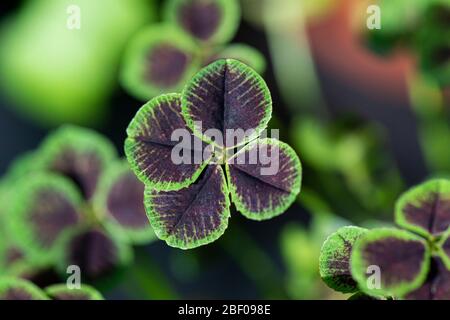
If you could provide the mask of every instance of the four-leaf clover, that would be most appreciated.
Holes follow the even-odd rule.
[[[9,198],[8,205],[1,219],[4,223],[8,240],[7,247],[0,254],[0,260],[5,261],[6,271],[10,274],[31,277],[27,265],[35,266],[33,272],[39,269],[55,268],[65,275],[68,266],[75,265],[80,267],[83,278],[91,281],[105,275],[130,262],[132,257],[131,244],[147,243],[156,238],[148,222],[143,203],[144,185],[138,180],[130,169],[128,163],[118,158],[114,147],[107,139],[91,130],[66,125],[50,135],[39,148],[16,165],[5,178],[9,189],[5,191],[4,196]],[[13,261],[11,252],[17,256]]]
[[[214,62],[198,72],[186,86],[181,94],[167,94],[154,98],[142,107],[131,122],[127,130],[128,137],[125,142],[125,152],[133,170],[146,185],[145,194],[145,205],[150,222],[157,236],[172,246],[184,249],[192,248],[212,242],[222,235],[227,227],[230,214],[230,198],[240,212],[250,219],[259,220],[269,219],[282,213],[290,206],[300,191],[301,179],[301,165],[298,157],[291,147],[276,139],[260,137],[271,117],[272,103],[270,93],[263,79],[253,70],[244,64],[235,60],[227,59]],[[176,163],[172,157],[178,141],[173,141],[172,133],[181,128],[190,132],[191,146],[183,149],[193,159],[198,155],[203,155],[200,162]],[[238,131],[245,132],[235,139],[225,139],[229,133]],[[270,167],[278,168],[273,174],[264,174],[264,170]],[[221,133],[222,140],[211,134],[212,130]],[[266,154],[268,159],[256,158],[254,154]]]

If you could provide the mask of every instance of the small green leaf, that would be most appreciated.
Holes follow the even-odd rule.
[[[380,228],[371,230],[362,235],[355,243],[353,249],[351,259],[351,269],[353,278],[357,281],[359,288],[364,292],[376,296],[389,296],[400,297],[420,287],[424,282],[428,274],[430,263],[430,251],[425,241],[421,238],[409,232],[397,229]]]
[[[45,292],[51,299],[58,300],[104,300],[102,294],[92,287],[82,283],[81,288],[69,289],[66,284],[56,284],[45,288]]]
[[[63,177],[47,173],[37,173],[30,176],[16,185],[14,195],[11,200],[10,209],[14,214],[9,216],[7,220],[8,228],[14,241],[30,260],[38,262],[51,261],[56,258],[60,244],[60,240],[63,234],[74,228],[80,222],[80,216],[78,210],[82,203],[82,199],[76,187],[68,180]]]
[[[6,277],[0,277],[0,300],[49,300],[45,293],[32,283],[22,279]]]
[[[200,67],[200,61],[198,51],[199,49],[194,41],[182,32],[175,29],[168,25],[162,24],[160,25],[152,25],[141,31],[132,39],[126,51],[121,73],[121,81],[123,86],[129,93],[138,98],[144,100],[148,100],[160,94],[180,91],[184,85]]]
[[[250,219],[257,220],[263,220],[272,218],[284,212],[295,200],[300,191],[301,185],[302,170],[300,161],[294,150],[286,144],[278,140],[268,138],[266,139],[258,139],[250,143],[243,148],[231,158],[227,160],[227,164],[226,168],[229,186],[232,200],[238,210],[245,216]]]
[[[266,69],[266,60],[263,54],[256,49],[252,47],[242,43],[235,43],[220,49],[207,60],[208,64],[216,60],[223,59],[232,59],[237,60],[249,66],[254,69],[257,73],[262,74]]]
[[[79,267],[84,281],[89,282],[111,278],[114,276],[126,266],[130,264],[133,258],[133,253],[128,244],[122,241],[119,237],[100,228],[93,228],[81,227],[65,236],[62,242],[62,259],[57,260],[57,269],[63,275],[67,275],[67,270],[68,266],[74,265]]]
[[[418,233],[426,237],[438,235],[446,231],[450,225],[450,180],[439,179],[430,180],[418,186],[414,187],[402,195],[396,203],[395,216],[396,223],[400,226],[404,228]]]
[[[119,161],[109,165],[103,175],[100,181],[100,187],[95,199],[95,204],[96,212],[102,222],[114,233],[123,234],[126,240],[138,244],[148,243],[156,238],[152,228],[151,227],[144,208],[144,185],[134,174],[126,161]]]
[[[367,229],[351,226],[347,226],[339,229],[327,238],[322,247],[319,262],[320,275],[323,281],[332,289],[345,293],[352,293],[358,291],[358,287],[357,284],[353,278],[350,269],[350,259],[354,244],[363,234],[367,232]]]
[[[128,137],[125,142],[125,153],[133,171],[143,183],[152,188],[165,191],[176,190],[186,187],[193,183],[201,173],[210,159],[204,159],[204,143],[190,133],[181,115],[180,94],[167,94],[156,97],[144,105],[138,112],[131,122],[127,130]],[[181,141],[184,152],[189,152],[189,161],[180,163],[173,161],[173,153],[178,144],[177,140],[173,142],[172,135],[177,130],[183,130],[189,134],[188,141]],[[190,141],[190,148],[186,143]],[[201,161],[196,161],[197,157]]]
[[[189,249],[210,243],[218,239],[225,231],[227,227],[230,214],[229,207],[230,206],[225,176],[220,166],[209,165],[195,183],[186,188],[176,191],[164,192],[156,191],[150,186],[146,186],[145,197],[145,204],[148,216],[157,236],[171,246],[183,249]]]
[[[173,23],[186,33],[201,42],[213,43],[214,44],[224,43],[230,40],[236,32],[240,21],[240,8],[237,0],[169,0],[165,9],[165,17],[167,21]]]
[[[97,189],[98,181],[102,172],[105,168],[107,164],[117,157],[116,150],[109,140],[92,130],[69,125],[65,125],[49,135],[44,141],[41,146],[39,159],[41,168],[64,175],[74,181],[79,187],[86,199],[90,200],[94,195]]]

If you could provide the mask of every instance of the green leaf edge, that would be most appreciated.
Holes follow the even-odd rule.
[[[200,55],[200,50],[195,41],[179,30],[168,24],[158,24],[148,26],[140,31],[131,39],[125,52],[119,76],[119,80],[123,88],[131,95],[140,100],[146,101],[154,97],[168,92],[181,90],[183,86],[201,66]],[[161,42],[166,43],[170,43],[180,50],[189,54],[191,59],[186,68],[181,76],[178,84],[171,87],[163,88],[144,80],[142,76],[143,69],[143,57],[150,48]]]
[[[50,187],[64,194],[68,200],[76,210],[83,204],[83,200],[76,186],[69,180],[62,176],[50,173],[41,173],[35,174],[20,182],[16,187],[16,191],[11,200],[11,209],[14,213],[6,222],[9,233],[13,239],[14,243],[23,251],[25,255],[32,263],[43,264],[49,263],[58,258],[61,244],[61,239],[66,232],[70,232],[75,226],[68,228],[60,233],[59,239],[56,239],[52,248],[42,248],[37,242],[33,235],[34,231],[26,218],[27,213],[29,213],[27,203],[30,194],[42,187]]]
[[[236,186],[232,182],[228,162],[225,167],[228,181],[228,188],[229,188],[232,201],[239,212],[247,218],[253,220],[260,221],[267,220],[282,214],[286,210],[289,208],[296,199],[301,190],[302,176],[302,167],[300,159],[292,147],[285,143],[277,139],[269,138],[264,138],[262,139],[257,139],[248,144],[240,150],[234,156],[229,159],[230,160],[239,155],[240,153],[250,149],[257,143],[277,145],[281,150],[285,151],[290,158],[294,160],[296,170],[298,173],[298,178],[293,184],[291,193],[286,198],[283,204],[272,210],[264,210],[258,213],[249,211],[240,199],[239,195],[238,195]]]
[[[180,94],[176,93],[169,93],[154,98],[142,106],[138,111],[131,121],[127,129],[127,137],[125,141],[124,151],[131,168],[140,181],[141,181],[147,186],[155,189],[159,191],[175,191],[187,187],[196,181],[210,160],[208,160],[203,162],[190,178],[187,179],[182,182],[173,182],[169,181],[165,182],[151,180],[143,174],[137,162],[134,157],[133,151],[134,137],[139,125],[146,117],[147,113],[151,112],[153,108],[157,107],[160,103],[178,99],[180,99]]]
[[[216,145],[211,139],[198,130],[198,128],[194,125],[194,121],[190,115],[188,102],[186,96],[188,91],[191,91],[191,87],[201,80],[211,70],[215,71],[225,65],[226,67],[229,65],[247,74],[256,80],[260,88],[264,94],[264,99],[268,107],[266,108],[264,117],[262,118],[258,127],[254,128],[255,132],[253,134],[234,146],[227,147],[227,149],[235,148],[246,144],[260,136],[263,130],[267,128],[269,122],[272,116],[272,100],[269,88],[262,77],[255,71],[252,68],[237,60],[231,59],[219,59],[203,68],[195,75],[192,78],[186,85],[183,90],[181,96],[181,112],[188,128],[199,138],[205,142],[211,144]]]
[[[437,244],[438,245],[437,254],[442,260],[447,269],[450,271],[450,256],[444,251],[443,246],[448,239],[450,242],[450,226],[449,229],[444,233],[440,239]]]
[[[355,242],[365,233],[368,231],[367,229],[355,226],[345,226],[340,228],[326,238],[320,250],[319,263],[319,270],[320,276],[323,282],[329,287],[337,291],[344,293],[354,293],[359,291],[355,280],[355,288],[346,287],[339,283],[333,281],[333,276],[329,274],[328,269],[328,260],[329,254],[342,248],[338,247],[334,241],[336,236],[343,237],[346,235],[350,234],[351,237],[356,236]],[[351,254],[349,257],[349,276],[351,276],[350,264]],[[354,242],[352,245],[352,252],[353,250]]]
[[[2,295],[5,291],[15,287],[21,290],[25,291],[32,296],[32,300],[49,300],[44,291],[43,291],[38,287],[32,283],[23,279],[11,277],[0,277],[0,295]]]
[[[199,42],[205,44],[216,44],[225,43],[232,39],[236,33],[240,23],[241,13],[239,2],[235,0],[220,0],[212,1],[218,4],[222,13],[222,18],[218,28],[207,40],[198,39],[182,26],[177,18],[177,7],[186,0],[171,0],[167,2],[163,12],[163,16],[166,21],[176,26],[185,34]]]
[[[122,235],[125,240],[133,244],[148,244],[157,238],[149,223],[145,227],[137,229],[127,228],[119,223],[109,212],[107,205],[108,194],[115,183],[122,175],[129,173],[133,173],[127,161],[125,160],[120,160],[108,165],[100,180],[99,190],[94,199],[94,204],[95,212],[102,223],[111,233],[116,233]]]
[[[81,284],[81,288],[79,289],[69,289],[66,284],[55,284],[50,286],[49,286],[44,289],[45,293],[51,298],[54,299],[54,295],[55,296],[62,293],[72,294],[77,293],[86,295],[90,298],[87,300],[104,300],[104,298],[102,294],[97,290],[93,287],[85,284]]]
[[[110,232],[108,229],[100,227],[93,228],[101,231],[116,245],[118,254],[118,263],[114,265],[115,269],[119,269],[131,264],[134,259],[134,253],[130,244],[123,240],[120,236]],[[91,231],[93,229],[87,225],[80,225],[79,227],[72,230],[64,235],[65,236],[61,239],[60,254],[61,258],[56,261],[55,267],[57,272],[63,277],[67,277],[67,267],[70,265],[67,260],[68,257],[67,254],[70,251],[66,249],[68,245],[72,239],[80,234]],[[83,270],[80,271],[83,273]]]
[[[232,58],[250,66],[256,72],[260,74],[265,72],[267,66],[267,62],[264,55],[259,51],[255,48],[244,43],[234,43],[220,49],[216,54],[219,59],[223,59]]]
[[[433,235],[429,233],[429,231],[425,229],[420,226],[408,222],[403,213],[403,209],[406,204],[410,203],[414,204],[414,199],[419,195],[435,191],[432,189],[437,187],[440,194],[443,183],[444,185],[444,193],[447,189],[450,196],[450,180],[444,179],[432,179],[413,187],[402,194],[397,201],[395,205],[395,221],[399,226],[411,231],[419,234],[423,236],[428,239],[432,239]]]
[[[151,199],[148,195],[152,190],[150,190],[151,186],[146,186],[144,201],[147,215],[156,235],[160,240],[164,240],[169,246],[185,250],[194,248],[214,242],[223,235],[228,226],[228,221],[230,217],[230,208],[229,191],[227,185],[226,178],[222,168],[218,165],[217,167],[222,178],[222,189],[225,199],[224,210],[219,213],[221,216],[221,223],[219,228],[206,237],[198,240],[185,243],[174,236],[167,233],[160,225],[160,221],[157,214],[152,209],[153,205]]]
[[[352,274],[362,292],[376,297],[383,296],[391,296],[400,297],[420,287],[426,279],[430,266],[430,262],[431,254],[428,246],[424,239],[409,232],[404,230],[392,228],[377,228],[368,231],[357,240],[354,245],[350,262]],[[420,272],[412,282],[403,283],[389,289],[368,289],[366,286],[366,281],[364,263],[361,253],[361,249],[369,242],[379,240],[387,237],[396,237],[401,239],[417,241],[423,244],[425,251],[425,258],[422,263]]]
[[[45,171],[50,171],[48,167],[63,148],[71,147],[75,150],[83,152],[88,151],[94,151],[99,157],[102,162],[104,167],[109,163],[118,157],[117,151],[112,143],[107,138],[93,130],[72,125],[63,125],[58,129],[49,134],[40,145],[39,151],[40,155],[38,158],[39,164],[38,168]],[[97,187],[94,193],[98,190],[98,180],[97,183]]]

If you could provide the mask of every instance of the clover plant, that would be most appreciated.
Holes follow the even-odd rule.
[[[9,241],[5,242],[9,249],[3,256],[7,270],[18,275],[29,275],[30,271],[27,265],[33,265],[34,270],[54,267],[65,275],[68,265],[79,265],[83,278],[90,281],[109,274],[117,268],[128,264],[132,257],[131,245],[151,242],[156,237],[148,223],[143,204],[144,185],[134,176],[126,161],[119,159],[113,146],[106,138],[90,130],[71,126],[65,126],[52,133],[37,150],[16,164],[5,178],[8,188],[4,196],[8,196],[8,205],[2,217]],[[10,262],[12,253],[16,254],[17,263]],[[26,265],[20,262],[26,260]]]
[[[69,289],[65,284],[58,284],[47,287],[42,290],[31,282],[19,278],[5,277],[0,277],[0,300],[51,300],[49,299],[58,300],[103,300],[103,296],[97,290],[90,286],[83,284],[78,288]]]
[[[127,129],[127,138],[125,142],[125,153],[135,173],[145,185],[145,205],[150,222],[157,236],[171,246],[188,249],[212,242],[221,236],[227,228],[231,201],[246,218],[257,220],[269,219],[283,213],[292,203],[300,191],[302,171],[299,158],[290,146],[276,139],[260,137],[271,118],[272,104],[269,90],[263,79],[251,68],[236,60],[222,58],[199,71],[186,85],[181,94],[165,94],[152,99],[139,110]],[[188,162],[177,163],[171,158],[178,145],[171,137],[178,128],[188,132],[190,147],[183,147],[181,151],[188,156]],[[242,129],[245,134],[235,139],[228,139],[228,132]],[[278,171],[267,176],[260,170],[277,164]],[[272,159],[263,162],[261,158],[255,159],[254,154],[258,151],[267,154]],[[212,129],[218,131],[222,139],[210,134]],[[203,155],[198,162],[191,160]]]
[[[336,290],[347,293],[360,291],[374,297],[391,297],[401,299],[450,299],[450,180],[442,179],[434,179],[413,188],[402,195],[396,203],[395,214],[395,221],[401,229],[391,228],[375,228],[370,230],[351,226],[342,228],[328,238],[323,245],[320,258],[320,271],[322,279],[331,287]],[[379,270],[378,276],[374,270]]]
[[[134,96],[140,99],[147,100],[162,93],[179,91],[187,81],[202,67],[217,59],[224,58],[235,58],[250,65],[259,72],[263,72],[265,68],[265,59],[257,50],[244,44],[226,45],[236,33],[239,24],[240,16],[240,9],[237,0],[169,0],[165,6],[163,15],[165,19],[163,23],[151,25],[141,30],[130,42],[125,54],[121,75],[121,81],[125,89]]]

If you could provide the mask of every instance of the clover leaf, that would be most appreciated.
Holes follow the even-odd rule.
[[[343,252],[346,253],[351,252],[350,259],[351,279],[357,283],[357,288],[366,294],[376,297],[392,297],[404,299],[450,299],[450,242],[449,238],[450,230],[450,208],[449,204],[450,188],[450,180],[442,179],[433,179],[413,188],[403,194],[398,200],[396,205],[395,216],[396,223],[406,230],[391,228],[377,228],[364,232],[352,243],[348,242],[351,246],[351,250],[342,251],[341,247],[328,244],[338,236],[332,235],[323,246],[321,264],[325,265],[324,270],[331,270],[327,266],[333,265],[337,257],[344,256]],[[324,279],[327,284],[336,289],[335,282]],[[373,282],[374,277],[379,277],[378,281]]]
[[[157,236],[172,246],[184,249],[192,248],[215,241],[225,232],[230,214],[230,196],[236,207],[246,217],[256,220],[269,219],[284,212],[292,203],[300,191],[301,179],[301,163],[293,149],[286,144],[275,139],[259,137],[270,119],[272,104],[269,91],[263,79],[253,70],[239,61],[229,59],[217,61],[200,70],[185,87],[181,95],[169,94],[156,97],[141,108],[131,122],[127,132],[128,136],[125,142],[125,153],[137,177],[146,184],[145,193],[145,207],[152,226]],[[187,140],[191,143],[180,151],[188,155],[188,162],[177,163],[172,157],[179,145],[173,139],[172,133],[177,129],[184,129],[188,134]],[[242,134],[228,140],[228,134],[239,130]],[[213,130],[221,136],[207,134]],[[265,154],[268,159],[262,159],[258,155]],[[194,162],[197,155],[204,157]]]
[[[31,282],[23,279],[12,277],[0,277],[0,300],[80,300],[103,300],[103,295],[94,288],[83,283],[80,288],[69,289],[66,284],[55,284],[43,289],[40,288]]]
[[[165,16],[167,21],[172,23],[180,29],[199,41],[204,42],[217,44],[229,41],[234,35],[237,30],[240,17],[240,10],[238,2],[234,0],[172,0],[167,2],[165,10]]]
[[[92,287],[84,284],[79,288],[73,288],[69,289],[66,284],[56,284],[45,288],[45,292],[51,299],[56,300],[103,300],[102,294]]]
[[[227,46],[226,44],[236,33],[240,18],[240,9],[237,0],[170,0],[164,8],[164,21],[159,24],[150,25],[139,32],[131,39],[124,56],[121,74],[121,83],[128,92],[139,99],[147,100],[160,94],[180,91],[184,85],[201,67],[221,58],[234,58],[250,65],[259,72],[263,72],[266,64],[264,56],[255,49],[246,45],[240,44]]]
[[[125,161],[118,159],[115,149],[107,139],[91,130],[70,126],[66,126],[57,130],[44,140],[40,148],[28,156],[33,161],[20,161],[20,166],[14,166],[5,178],[10,187],[9,200],[4,217],[0,217],[5,223],[8,239],[7,248],[0,254],[7,267],[8,273],[15,275],[30,275],[29,265],[40,271],[54,267],[64,275],[68,265],[79,265],[85,279],[92,280],[109,275],[131,261],[132,255],[130,245],[150,242],[156,237],[148,222],[144,207],[144,186],[134,175]]]
[[[341,228],[327,238],[322,246],[319,261],[320,276],[325,283],[330,287],[338,291],[345,293],[352,293],[358,291],[357,283],[352,277],[350,269],[350,260],[354,244],[367,230],[362,228],[351,226],[347,226]]]
[[[450,227],[450,181],[442,179],[437,180],[431,180],[411,190],[403,195],[397,202],[395,213],[395,219],[397,224],[404,228],[418,233],[426,237],[432,237],[443,233]]]
[[[22,279],[7,277],[0,277],[0,300],[47,300],[49,299],[46,295],[41,289],[30,282]]]

